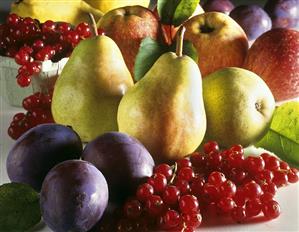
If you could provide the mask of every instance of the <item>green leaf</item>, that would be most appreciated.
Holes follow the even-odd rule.
[[[261,147],[262,147],[274,153],[282,159],[295,165],[299,168],[299,102],[288,102],[276,108],[273,117],[269,130],[265,136],[255,145]]]
[[[196,48],[193,46],[192,42],[185,40],[184,39],[183,48],[183,55],[186,55],[190,57],[197,63],[198,61],[198,56]],[[174,44],[176,43],[172,44],[169,51],[171,51],[175,52],[176,48],[176,44]]]
[[[38,223],[41,219],[41,215],[39,203],[39,198],[38,193],[33,190],[30,186],[24,184],[16,183],[8,183],[0,186],[0,231],[11,232],[23,232],[29,229]]]
[[[181,0],[176,9],[173,16],[172,23],[174,26],[178,26],[180,25],[190,17],[194,12],[199,4],[200,0]]]
[[[134,77],[135,81],[139,81],[146,73],[152,66],[155,62],[163,53],[167,52],[167,47],[164,45],[160,44],[156,41],[150,38],[150,37],[146,37],[148,38],[143,39],[140,46],[139,51],[136,57],[134,68]]]
[[[157,8],[160,19],[162,24],[171,25],[172,23],[172,21],[175,11],[181,0],[158,0],[157,3]]]

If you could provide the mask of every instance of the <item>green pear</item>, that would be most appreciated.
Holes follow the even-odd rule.
[[[126,66],[122,56],[120,50],[114,41],[108,37],[103,35],[90,38],[80,42],[71,55],[55,85],[53,94],[52,105],[52,112],[55,123],[58,123],[71,126],[80,136],[83,141],[87,142],[93,139],[99,135],[108,131],[114,131],[118,130],[117,123],[117,111],[119,103],[122,97],[129,88],[133,86],[133,80]]]
[[[119,131],[124,132],[136,138],[143,143],[150,152],[157,163],[162,162],[169,162],[187,155],[195,150],[201,142],[204,136],[206,128],[206,117],[203,103],[201,74],[197,65],[191,58],[182,54],[182,48],[184,27],[179,33],[177,53],[168,52],[159,57],[151,68],[139,82],[125,94],[120,103],[117,116]]]
[[[215,72],[207,76],[203,80],[203,94],[205,107],[207,118],[207,128],[205,140],[216,140],[220,146],[227,147],[236,144],[247,146],[259,140],[265,133],[269,127],[275,107],[275,100],[270,90],[264,81],[257,75],[250,71],[240,68],[228,67]]]

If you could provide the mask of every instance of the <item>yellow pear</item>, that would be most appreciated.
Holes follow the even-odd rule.
[[[196,62],[189,57],[182,54],[182,48],[184,27],[178,32],[177,53],[169,52],[162,55],[140,81],[136,83],[134,87],[129,90],[122,99],[119,106],[117,118],[119,131],[124,132],[136,138],[143,143],[153,156],[156,162],[168,162],[185,156],[194,151],[200,144],[204,136],[206,129],[206,117],[203,103],[201,74]]]
[[[17,14],[22,17],[29,17],[37,19],[41,22],[44,22],[48,20],[57,21],[57,22],[61,21],[70,23],[76,25],[82,22],[89,22],[88,13],[92,13],[97,20],[104,14],[99,10],[94,8],[84,1],[82,0],[61,0],[57,1],[41,0],[24,0],[22,1],[17,1],[11,5],[11,12]]]
[[[133,84],[133,80],[126,66],[120,51],[115,42],[108,37],[103,35],[87,39],[80,42],[71,55],[55,85],[52,102],[52,112],[55,123],[71,126],[79,135],[84,142],[88,142],[99,135],[109,131],[117,131],[117,111],[120,100],[124,94]]]
[[[126,6],[140,5],[141,6],[148,7],[150,2],[150,0],[84,0],[88,3],[95,8],[96,8],[105,13],[113,9]]]

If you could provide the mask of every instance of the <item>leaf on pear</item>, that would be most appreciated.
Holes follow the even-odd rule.
[[[198,54],[196,49],[193,45],[192,42],[188,41],[189,40],[184,40],[183,45],[183,55],[186,55],[190,57],[197,63],[198,61]],[[176,50],[176,45],[175,43],[171,45],[170,50],[171,51],[175,52]]]
[[[196,9],[199,4],[200,0],[181,0],[176,9],[175,10],[173,17],[172,22],[173,25],[178,26],[180,25],[190,17],[194,13]]]
[[[151,37],[147,37],[142,40],[139,50],[139,51],[136,57],[134,68],[134,77],[135,81],[139,81],[147,72],[152,66],[155,62],[163,53],[167,52],[167,47],[164,45],[160,44],[156,41],[150,38]]]
[[[160,18],[162,24],[164,24],[171,25],[174,14],[177,7],[181,1],[182,0],[158,0],[157,3],[157,8],[158,14]]]
[[[261,147],[262,147],[274,153],[282,159],[295,165],[299,168],[299,102],[288,102],[276,108],[273,117],[269,130],[265,136],[255,145]]]
[[[8,183],[0,186],[0,231],[11,232],[21,232],[25,231],[29,229],[38,223],[41,219],[41,215],[39,203],[39,197],[38,193],[33,190],[30,186],[24,184],[18,183]]]

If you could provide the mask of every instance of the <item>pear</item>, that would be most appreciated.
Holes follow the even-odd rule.
[[[71,126],[79,135],[84,142],[88,142],[99,135],[109,131],[117,131],[117,111],[119,103],[122,97],[129,88],[133,86],[133,80],[126,66],[122,56],[120,50],[114,41],[107,36],[101,35],[81,41],[73,51],[54,87],[52,103],[52,112],[55,123]]]
[[[182,49],[184,28],[181,28],[178,34],[177,50],[176,53],[168,52],[162,55],[140,81],[136,83],[134,87],[129,90],[122,99],[119,106],[117,118],[119,131],[126,133],[136,138],[143,143],[150,152],[156,162],[169,162],[187,155],[195,150],[201,142],[204,136],[206,128],[206,118],[203,101],[201,73],[196,63],[189,57],[182,54]]]
[[[216,140],[218,144],[224,147],[229,147],[235,144],[240,144],[245,147],[257,141],[266,133],[269,128],[272,117],[275,107],[275,101],[272,93],[264,81],[259,76],[252,72],[241,68],[232,67],[228,67],[215,72],[207,76],[203,80],[203,94],[205,107],[207,118],[207,128],[205,140]]]
[[[92,13],[98,20],[104,13],[93,7],[84,1],[82,0],[61,0],[57,1],[41,0],[23,0],[14,2],[11,6],[11,13],[15,13],[22,17],[29,17],[37,19],[41,22],[45,22],[46,20],[61,21],[67,22],[76,25],[82,22],[89,22],[89,18],[87,13]]]

